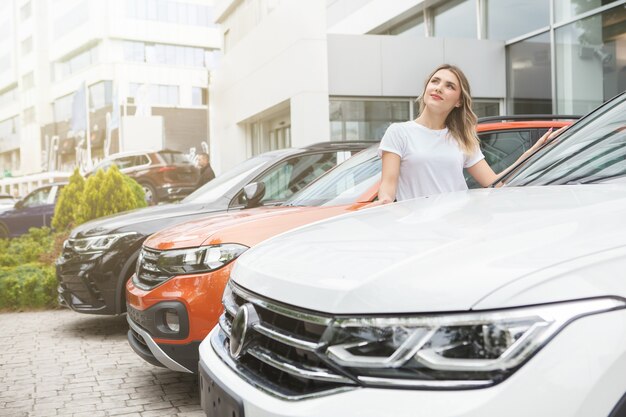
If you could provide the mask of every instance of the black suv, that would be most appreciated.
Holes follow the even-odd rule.
[[[325,142],[299,149],[293,148],[269,152],[251,158],[204,185],[179,203],[150,207],[91,221],[75,228],[64,244],[63,251],[56,264],[60,304],[78,312],[96,314],[122,314],[125,310],[125,284],[132,274],[143,242],[148,236],[166,227],[219,211],[243,209],[258,205],[272,205],[281,203],[322,174],[360,150],[369,146],[374,142]],[[247,200],[242,189],[252,183],[264,184],[253,199]]]

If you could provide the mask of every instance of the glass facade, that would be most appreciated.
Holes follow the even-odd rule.
[[[626,7],[616,7],[606,11],[555,29],[556,69],[556,111],[562,114],[585,114],[617,94],[626,90]]]
[[[452,0],[437,7],[433,8],[433,36],[438,37],[467,38],[476,38],[478,33],[477,28],[477,12],[476,5],[477,0]]]
[[[207,56],[212,52],[202,48],[165,44],[124,41],[124,56],[125,60],[135,62],[142,62],[154,64],[162,64],[183,66],[206,67],[208,60]]]
[[[330,99],[330,117],[331,139],[335,141],[348,140],[380,140],[391,123],[411,120],[411,105],[410,100],[369,100],[347,99]]]
[[[554,0],[555,21],[556,23],[573,18],[578,15],[585,13],[602,6],[615,2],[615,0]]]
[[[507,90],[508,101],[507,106],[509,114],[552,114],[551,61],[550,34],[547,32],[510,45],[507,49]]]
[[[484,0],[485,4],[484,10],[486,14],[485,18],[487,39],[500,40],[506,40],[515,38],[550,25],[550,0]]]
[[[171,0],[126,0],[126,14],[129,18],[141,20],[148,20],[181,24],[186,25],[196,26],[215,27],[213,14],[213,10],[210,6]]]

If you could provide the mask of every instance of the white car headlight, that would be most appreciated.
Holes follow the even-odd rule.
[[[63,246],[70,248],[79,253],[94,252],[101,252],[109,249],[119,240],[124,237],[138,234],[135,232],[128,232],[124,233],[119,233],[76,239],[67,239]]]
[[[491,385],[506,378],[542,347],[559,331],[571,321],[584,316],[626,307],[622,299],[604,298],[506,310],[470,313],[378,318],[362,317],[335,319],[322,338],[329,344],[326,350],[327,357],[338,365],[347,368],[365,384],[383,386],[387,385],[440,388],[467,388]]]

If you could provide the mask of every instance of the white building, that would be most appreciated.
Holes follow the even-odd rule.
[[[211,143],[214,165],[223,169],[233,166],[248,156],[267,150],[328,140],[379,139],[390,122],[410,119],[416,116],[414,100],[421,92],[427,73],[443,62],[459,65],[470,79],[477,115],[540,113],[584,114],[626,88],[626,1],[571,0],[217,0],[215,21],[221,24],[224,54],[218,70],[213,73],[211,104],[216,109]]]
[[[188,149],[209,140],[207,116],[209,69],[221,44],[221,35],[214,21],[213,0],[7,0],[0,2],[0,65],[0,178],[4,172],[14,177],[0,180],[0,192],[15,192],[16,188],[7,184],[22,184],[18,191],[22,195],[37,183],[19,180],[18,176],[38,173],[43,171],[70,170],[79,162],[86,163],[87,143],[85,132],[72,132],[70,123],[73,115],[72,103],[75,92],[85,83],[88,88],[90,148],[92,159],[97,160],[112,152],[140,147]],[[128,130],[119,141],[119,129],[114,130],[108,141],[106,113],[114,113],[113,107],[123,107],[122,112],[133,116],[138,92],[145,92],[143,100],[151,108],[152,122],[146,118],[146,126],[152,126],[151,134],[138,130],[137,121],[129,117],[122,123]],[[42,182],[42,174],[33,177]]]

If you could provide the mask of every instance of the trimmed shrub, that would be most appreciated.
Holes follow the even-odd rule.
[[[55,274],[55,268],[52,266],[46,266],[36,263],[29,263],[12,268],[0,267],[0,309],[43,308],[51,308],[57,306],[57,282]]]
[[[76,224],[80,224],[90,220],[137,208],[146,206],[145,196],[142,188],[132,179],[122,174],[114,164],[104,173],[101,169],[94,175],[87,179],[83,192],[82,200],[79,206]]]
[[[70,229],[75,225],[78,214],[78,209],[82,198],[85,182],[77,167],[73,173],[69,180],[69,184],[62,189],[57,203],[56,204],[54,214],[52,221],[52,227],[58,230]]]
[[[11,239],[0,239],[0,266],[9,267],[40,261],[41,257],[48,253],[52,252],[53,248],[54,239],[50,229],[45,228],[31,228],[27,234]]]

